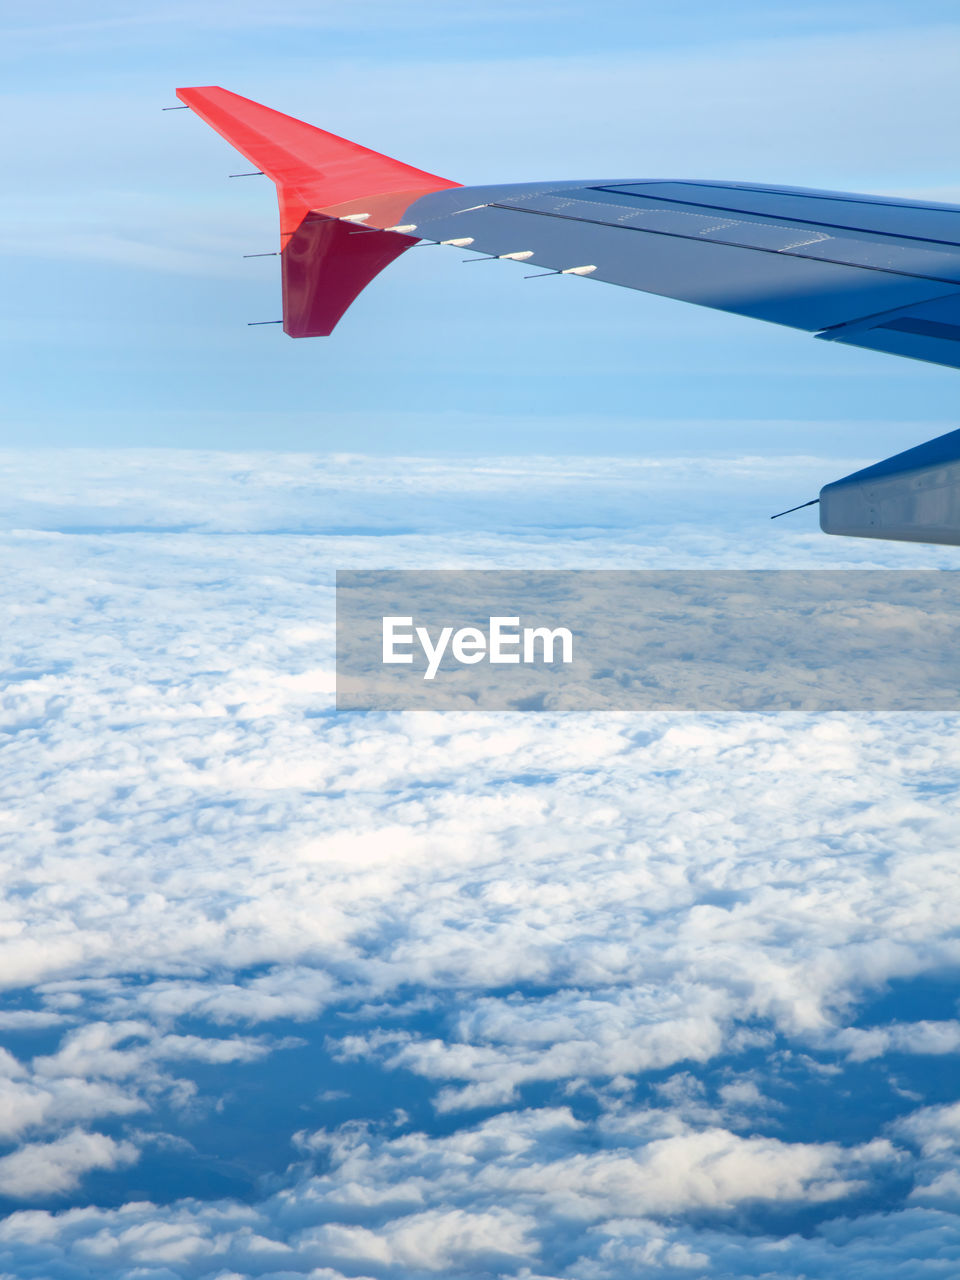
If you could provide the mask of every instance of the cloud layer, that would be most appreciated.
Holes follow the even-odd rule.
[[[948,979],[960,964],[956,934],[957,728],[948,716],[447,715],[337,716],[332,710],[332,568],[372,566],[945,565],[946,550],[843,544],[793,529],[764,544],[744,512],[728,518],[730,486],[748,482],[761,504],[805,461],[401,461],[235,454],[5,455],[3,713],[0,1124],[1,1267],[12,1276],[86,1277],[497,1276],[615,1280],[625,1276],[935,1276],[959,1241],[955,1064],[960,1026]],[[686,500],[702,520],[666,522]]]

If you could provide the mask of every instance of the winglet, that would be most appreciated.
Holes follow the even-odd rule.
[[[417,237],[381,229],[403,223],[404,210],[426,193],[461,185],[403,163],[216,86],[177,89],[177,97],[276,183],[280,212],[281,252],[285,331],[293,337],[328,335],[354,298],[387,264],[417,242]],[[362,224],[372,230],[360,235],[342,218],[366,214]]]

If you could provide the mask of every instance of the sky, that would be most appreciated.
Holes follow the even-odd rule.
[[[8,191],[3,210],[4,411],[0,463],[0,1280],[748,1280],[939,1280],[960,1270],[958,720],[951,713],[339,713],[333,707],[336,569],[954,569],[956,549],[824,537],[810,510],[771,525],[767,517],[857,467],[954,427],[954,374],[580,279],[527,283],[506,263],[462,273],[457,252],[410,252],[373,283],[330,339],[296,342],[246,321],[276,318],[276,262],[240,256],[274,247],[275,198],[262,181],[228,182],[235,153],[188,112],[163,113],[178,85],[217,83],[460,182],[576,177],[723,177],[960,200],[955,153],[960,25],[948,3],[727,4],[319,3],[71,4],[1,5]]]
[[[525,281],[522,267],[498,263],[464,274],[459,250],[409,252],[372,284],[329,340],[299,341],[247,323],[280,315],[277,261],[241,257],[277,247],[276,199],[267,180],[228,181],[237,153],[189,112],[163,112],[177,86],[215,83],[459,182],[669,177],[722,178],[945,199],[960,198],[953,153],[960,120],[955,88],[957,25],[948,3],[733,4],[505,3],[453,6],[422,0],[399,6],[380,2],[137,4],[3,5],[4,107],[8,120],[2,160],[8,181],[0,230],[5,272],[3,326],[10,365],[2,443],[403,450],[615,452],[736,449],[758,439],[794,452],[804,439],[830,451],[904,447],[955,425],[952,371],[815,342],[809,336],[581,279]],[[449,416],[481,414],[479,426]]]

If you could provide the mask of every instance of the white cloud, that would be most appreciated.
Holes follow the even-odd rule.
[[[69,1077],[54,1082],[36,1079],[0,1082],[0,1138],[9,1141],[39,1129],[57,1129],[63,1125],[106,1117],[127,1116],[147,1110],[147,1103],[134,1092],[101,1081]]]
[[[213,1063],[249,1062],[265,1055],[271,1050],[265,1042],[248,1038],[215,1039],[193,1035],[159,1034],[147,1023],[120,1020],[113,1022],[92,1022],[66,1034],[56,1054],[33,1059],[32,1068],[39,1077],[84,1077],[126,1079],[134,1076],[143,1078],[153,1064],[167,1060],[188,1059]]]
[[[917,1109],[898,1122],[897,1130],[918,1144],[923,1155],[928,1158],[949,1155],[960,1148],[960,1103],[948,1104]]]
[[[832,1038],[831,1045],[846,1050],[851,1061],[862,1062],[895,1051],[903,1053],[939,1055],[960,1052],[960,1022],[952,1020],[943,1022],[921,1021],[913,1023],[896,1023],[883,1027],[857,1028],[845,1028]]]
[[[697,1132],[682,1125],[672,1136],[634,1146],[584,1152],[575,1150],[584,1127],[564,1109],[515,1112],[441,1138],[412,1132],[392,1138],[365,1126],[301,1136],[302,1150],[320,1155],[325,1172],[303,1171],[292,1185],[250,1206],[190,1201],[167,1207],[132,1203],[118,1210],[75,1209],[53,1216],[35,1211],[12,1214],[0,1227],[0,1250],[28,1259],[31,1249],[44,1249],[53,1274],[118,1275],[135,1266],[171,1266],[182,1276],[216,1275],[229,1266],[239,1275],[283,1276],[319,1267],[384,1277],[463,1269],[479,1275],[542,1275],[541,1264],[559,1245],[580,1255],[577,1271],[589,1276],[616,1277],[632,1263],[649,1264],[654,1275],[696,1265],[704,1275],[723,1274],[723,1253],[741,1245],[730,1234],[656,1223],[656,1215],[750,1204],[842,1199],[899,1158],[889,1143],[877,1142],[847,1149],[834,1144],[792,1144],[739,1137],[717,1128]],[[780,1255],[790,1260],[806,1246],[796,1239],[781,1242]],[[825,1276],[841,1275],[846,1252],[838,1248]],[[753,1247],[770,1252],[775,1242],[762,1236]]]
[[[416,1270],[441,1271],[457,1267],[495,1267],[506,1259],[514,1263],[536,1251],[526,1235],[533,1223],[508,1210],[473,1213],[456,1209],[430,1211],[400,1219],[375,1232],[360,1226],[324,1226],[304,1235],[302,1244],[353,1266],[400,1266]]]
[[[28,1143],[9,1155],[0,1157],[0,1194],[16,1199],[27,1199],[60,1194],[74,1189],[88,1171],[98,1169],[111,1169],[134,1162],[138,1155],[137,1148],[130,1142],[118,1142],[105,1135],[76,1129],[49,1143]]]
[[[94,1170],[121,1169],[185,1112],[182,1104],[219,1101],[243,1069],[269,1071],[269,1055],[295,1043],[263,1023],[319,1017],[332,1053],[374,1071],[403,1107],[411,1078],[437,1133],[400,1114],[380,1128],[337,1125],[335,1106],[350,1077],[310,1078],[304,1097],[329,1096],[330,1132],[300,1138],[299,1164],[284,1173],[291,1133],[277,1132],[276,1178],[245,1206],[229,1200],[17,1213],[0,1225],[0,1270],[113,1279],[146,1267],[184,1277],[447,1273],[569,1275],[599,1280],[637,1273],[835,1277],[870,1273],[912,1247],[917,1278],[936,1275],[926,1231],[957,1226],[918,1204],[953,1205],[953,1112],[919,1107],[908,1121],[843,1143],[820,1131],[792,1141],[778,1131],[812,1078],[836,1103],[851,1060],[880,1068],[887,1053],[954,1053],[955,1021],[857,1020],[863,1002],[895,979],[921,979],[956,964],[956,796],[960,754],[951,716],[336,716],[330,713],[332,565],[537,564],[820,564],[836,552],[803,535],[760,547],[748,521],[719,520],[732,481],[762,488],[784,482],[784,465],[741,460],[406,461],[158,454],[3,457],[8,618],[0,636],[6,746],[0,812],[8,845],[0,870],[0,972],[8,989],[31,986],[34,1008],[16,1007],[2,1028],[0,1133],[19,1149],[0,1157],[0,1191],[53,1198]],[[817,1238],[738,1233],[734,1218],[800,1206],[824,1215]],[[644,523],[635,513],[686,494],[710,514],[715,532]],[[871,1240],[857,1197],[915,1178],[891,1210],[900,1234]],[[898,564],[898,548],[842,547],[854,565]],[[947,553],[908,549],[913,563],[948,564]],[[163,1154],[191,1158],[177,1132]],[[17,1036],[44,1038],[27,1054]]]

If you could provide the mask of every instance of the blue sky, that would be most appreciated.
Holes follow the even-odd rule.
[[[948,4],[725,5],[505,4],[277,3],[242,3],[97,5],[5,6],[5,112],[17,122],[6,143],[4,330],[11,365],[2,441],[9,444],[121,444],[363,449],[657,452],[766,446],[794,452],[802,439],[830,453],[863,446],[863,460],[953,426],[955,379],[950,371],[817,344],[804,335],[581,280],[525,281],[511,263],[462,271],[457,250],[410,253],[374,283],[330,339],[298,341],[246,323],[279,315],[277,263],[240,255],[274,247],[277,214],[267,181],[227,181],[237,162],[231,148],[188,113],[161,113],[176,85],[215,82],[464,183],[575,177],[720,177],[960,199],[953,154],[960,118],[955,90],[958,32]],[[472,430],[449,415],[480,414]]]

